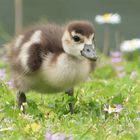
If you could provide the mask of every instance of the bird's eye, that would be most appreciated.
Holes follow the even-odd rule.
[[[81,40],[79,36],[74,36],[72,37],[75,42],[79,42]]]

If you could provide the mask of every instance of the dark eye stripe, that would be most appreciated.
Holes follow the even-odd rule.
[[[74,36],[72,37],[75,42],[79,42],[81,40],[79,36]]]

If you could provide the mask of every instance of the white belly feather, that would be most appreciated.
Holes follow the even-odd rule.
[[[85,59],[84,60],[80,60],[70,57],[69,57],[64,53],[58,57],[56,62],[55,63],[51,63],[51,59],[53,56],[53,55],[51,56],[51,54],[45,59],[42,66],[38,72],[36,73],[36,77],[35,75],[31,76],[28,76],[26,80],[32,89],[37,90],[41,92],[55,92],[64,90],[68,88],[70,88],[84,81],[88,78],[90,69],[89,61]]]

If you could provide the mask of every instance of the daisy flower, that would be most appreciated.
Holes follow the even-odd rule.
[[[132,52],[136,50],[140,49],[140,39],[134,39],[130,40],[127,40],[122,42],[120,46],[120,50],[123,52]]]
[[[95,21],[99,24],[106,24],[104,23],[113,24],[119,24],[121,21],[121,16],[119,14],[115,13],[116,14],[111,13],[107,13],[102,15],[98,15],[95,17]]]
[[[107,105],[104,109],[104,111],[105,111],[110,114],[113,113],[119,113],[124,109],[122,105],[120,104],[115,104],[112,106],[109,105],[107,108]]]

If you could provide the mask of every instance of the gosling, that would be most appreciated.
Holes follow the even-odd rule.
[[[65,91],[69,96],[73,96],[74,91],[73,88],[77,85],[87,80],[89,76],[90,72],[94,71],[95,65],[95,61],[97,60],[97,56],[95,50],[95,31],[93,26],[90,22],[86,21],[73,21],[63,27],[55,24],[51,24],[35,26],[29,29],[23,33],[17,36],[8,46],[8,58],[10,63],[12,79],[14,80],[14,84],[17,94],[17,100],[19,108],[23,107],[23,112],[25,112],[24,103],[26,102],[26,98],[25,93],[31,90],[36,91],[40,93],[55,93]],[[73,105],[74,104],[70,103],[70,112],[74,113]]]

